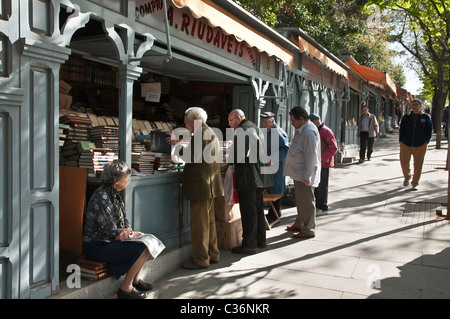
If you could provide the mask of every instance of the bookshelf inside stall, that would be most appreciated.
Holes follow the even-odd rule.
[[[87,185],[83,195],[86,203],[99,184],[104,165],[119,157],[119,128],[118,111],[119,107],[118,78],[118,68],[92,61],[73,55],[60,68],[60,128],[59,132],[60,166],[70,166],[87,171]],[[145,73],[135,82],[133,90],[132,153],[131,167],[135,175],[146,176],[173,172],[176,166],[172,161],[169,154],[152,150],[151,136],[153,132],[171,132],[176,128],[184,126],[184,112],[188,106],[201,106],[208,112],[208,124],[212,127],[220,128],[224,134],[227,126],[227,115],[231,108],[232,94],[233,88],[231,84],[213,83],[183,83],[176,79]],[[64,258],[66,247],[61,247],[62,260],[73,263],[81,253],[81,241],[78,249],[70,249],[68,258]],[[67,197],[74,196],[73,189],[60,190],[60,201],[64,201]],[[76,214],[82,216],[83,211],[65,211],[61,213],[60,224],[65,222],[64,214]],[[61,281],[68,276],[64,273],[60,273]],[[67,266],[61,265],[60,269],[64,271]],[[77,231],[82,232],[81,228]]]
[[[81,254],[81,247],[82,219],[84,208],[93,192],[98,188],[104,165],[119,157],[118,84],[118,73],[117,68],[85,60],[73,56],[61,67],[60,76],[60,121],[59,136],[60,166],[69,166],[87,173],[87,182],[83,188],[67,182],[60,192],[60,202],[64,203],[76,198],[85,205],[63,205],[64,209],[60,213],[60,228],[63,229],[75,220],[75,239],[63,238],[68,233],[60,232],[60,281],[66,280],[67,276],[65,270],[69,264],[76,263]],[[133,174],[146,175],[170,171],[174,166],[167,154],[152,152],[149,138],[152,131],[172,131],[177,125],[174,120],[173,109],[166,103],[147,103],[141,92],[141,83],[135,83],[136,91],[133,105],[132,138],[132,164]],[[157,80],[159,93],[168,93],[168,78]],[[99,279],[105,275],[97,277],[91,273],[91,280]],[[155,82],[155,79],[147,77],[145,81]],[[65,170],[60,170],[62,175],[66,175]]]

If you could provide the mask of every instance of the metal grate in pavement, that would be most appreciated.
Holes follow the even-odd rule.
[[[411,224],[425,222],[429,221],[434,220],[450,224],[450,220],[448,220],[447,211],[447,203],[425,202],[406,202],[404,210],[402,214],[402,218],[404,219],[406,224]]]

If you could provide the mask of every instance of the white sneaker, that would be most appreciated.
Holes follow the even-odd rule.
[[[327,215],[328,215],[328,212],[320,209],[316,209],[316,217]]]
[[[405,187],[409,185],[409,180],[405,179],[403,183],[403,187],[404,185]]]
[[[413,192],[414,191],[418,189],[418,185],[411,184]]]

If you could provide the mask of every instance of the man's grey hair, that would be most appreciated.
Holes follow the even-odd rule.
[[[207,114],[205,110],[199,107],[189,107],[185,112],[186,118],[190,120],[190,119],[195,118],[202,121],[202,123],[206,123],[207,119]]]
[[[102,183],[107,186],[111,186],[114,184],[114,180],[120,180],[123,176],[131,174],[131,170],[127,163],[124,161],[119,160],[115,160],[110,163],[106,164],[103,168],[102,179]]]

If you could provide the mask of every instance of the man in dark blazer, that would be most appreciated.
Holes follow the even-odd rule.
[[[269,159],[266,154],[264,138],[259,129],[255,124],[245,118],[244,112],[238,108],[229,113],[228,120],[230,127],[234,129],[235,133],[232,151],[230,156],[235,168],[235,178],[239,199],[239,208],[240,208],[243,233],[242,246],[232,248],[232,253],[243,254],[255,254],[257,248],[264,248],[267,246],[266,241],[266,234],[263,204],[263,189],[274,185],[272,174],[267,173],[271,170],[266,170],[269,166]]]
[[[213,130],[206,124],[207,114],[202,108],[197,107],[193,107],[186,110],[184,119],[186,127],[193,135],[189,144],[185,149],[180,150],[180,155],[186,155],[186,163],[184,167],[183,180],[183,194],[186,199],[190,201],[190,228],[192,248],[194,257],[192,261],[187,262],[181,266],[185,269],[199,269],[208,268],[210,264],[219,262],[220,254],[218,247],[214,210],[214,198],[224,196],[224,193],[220,169],[220,164],[214,160],[219,150],[219,141]],[[178,140],[172,137],[170,141],[173,145],[177,144]],[[210,155],[209,159],[203,158]],[[197,144],[201,141],[201,145]]]

